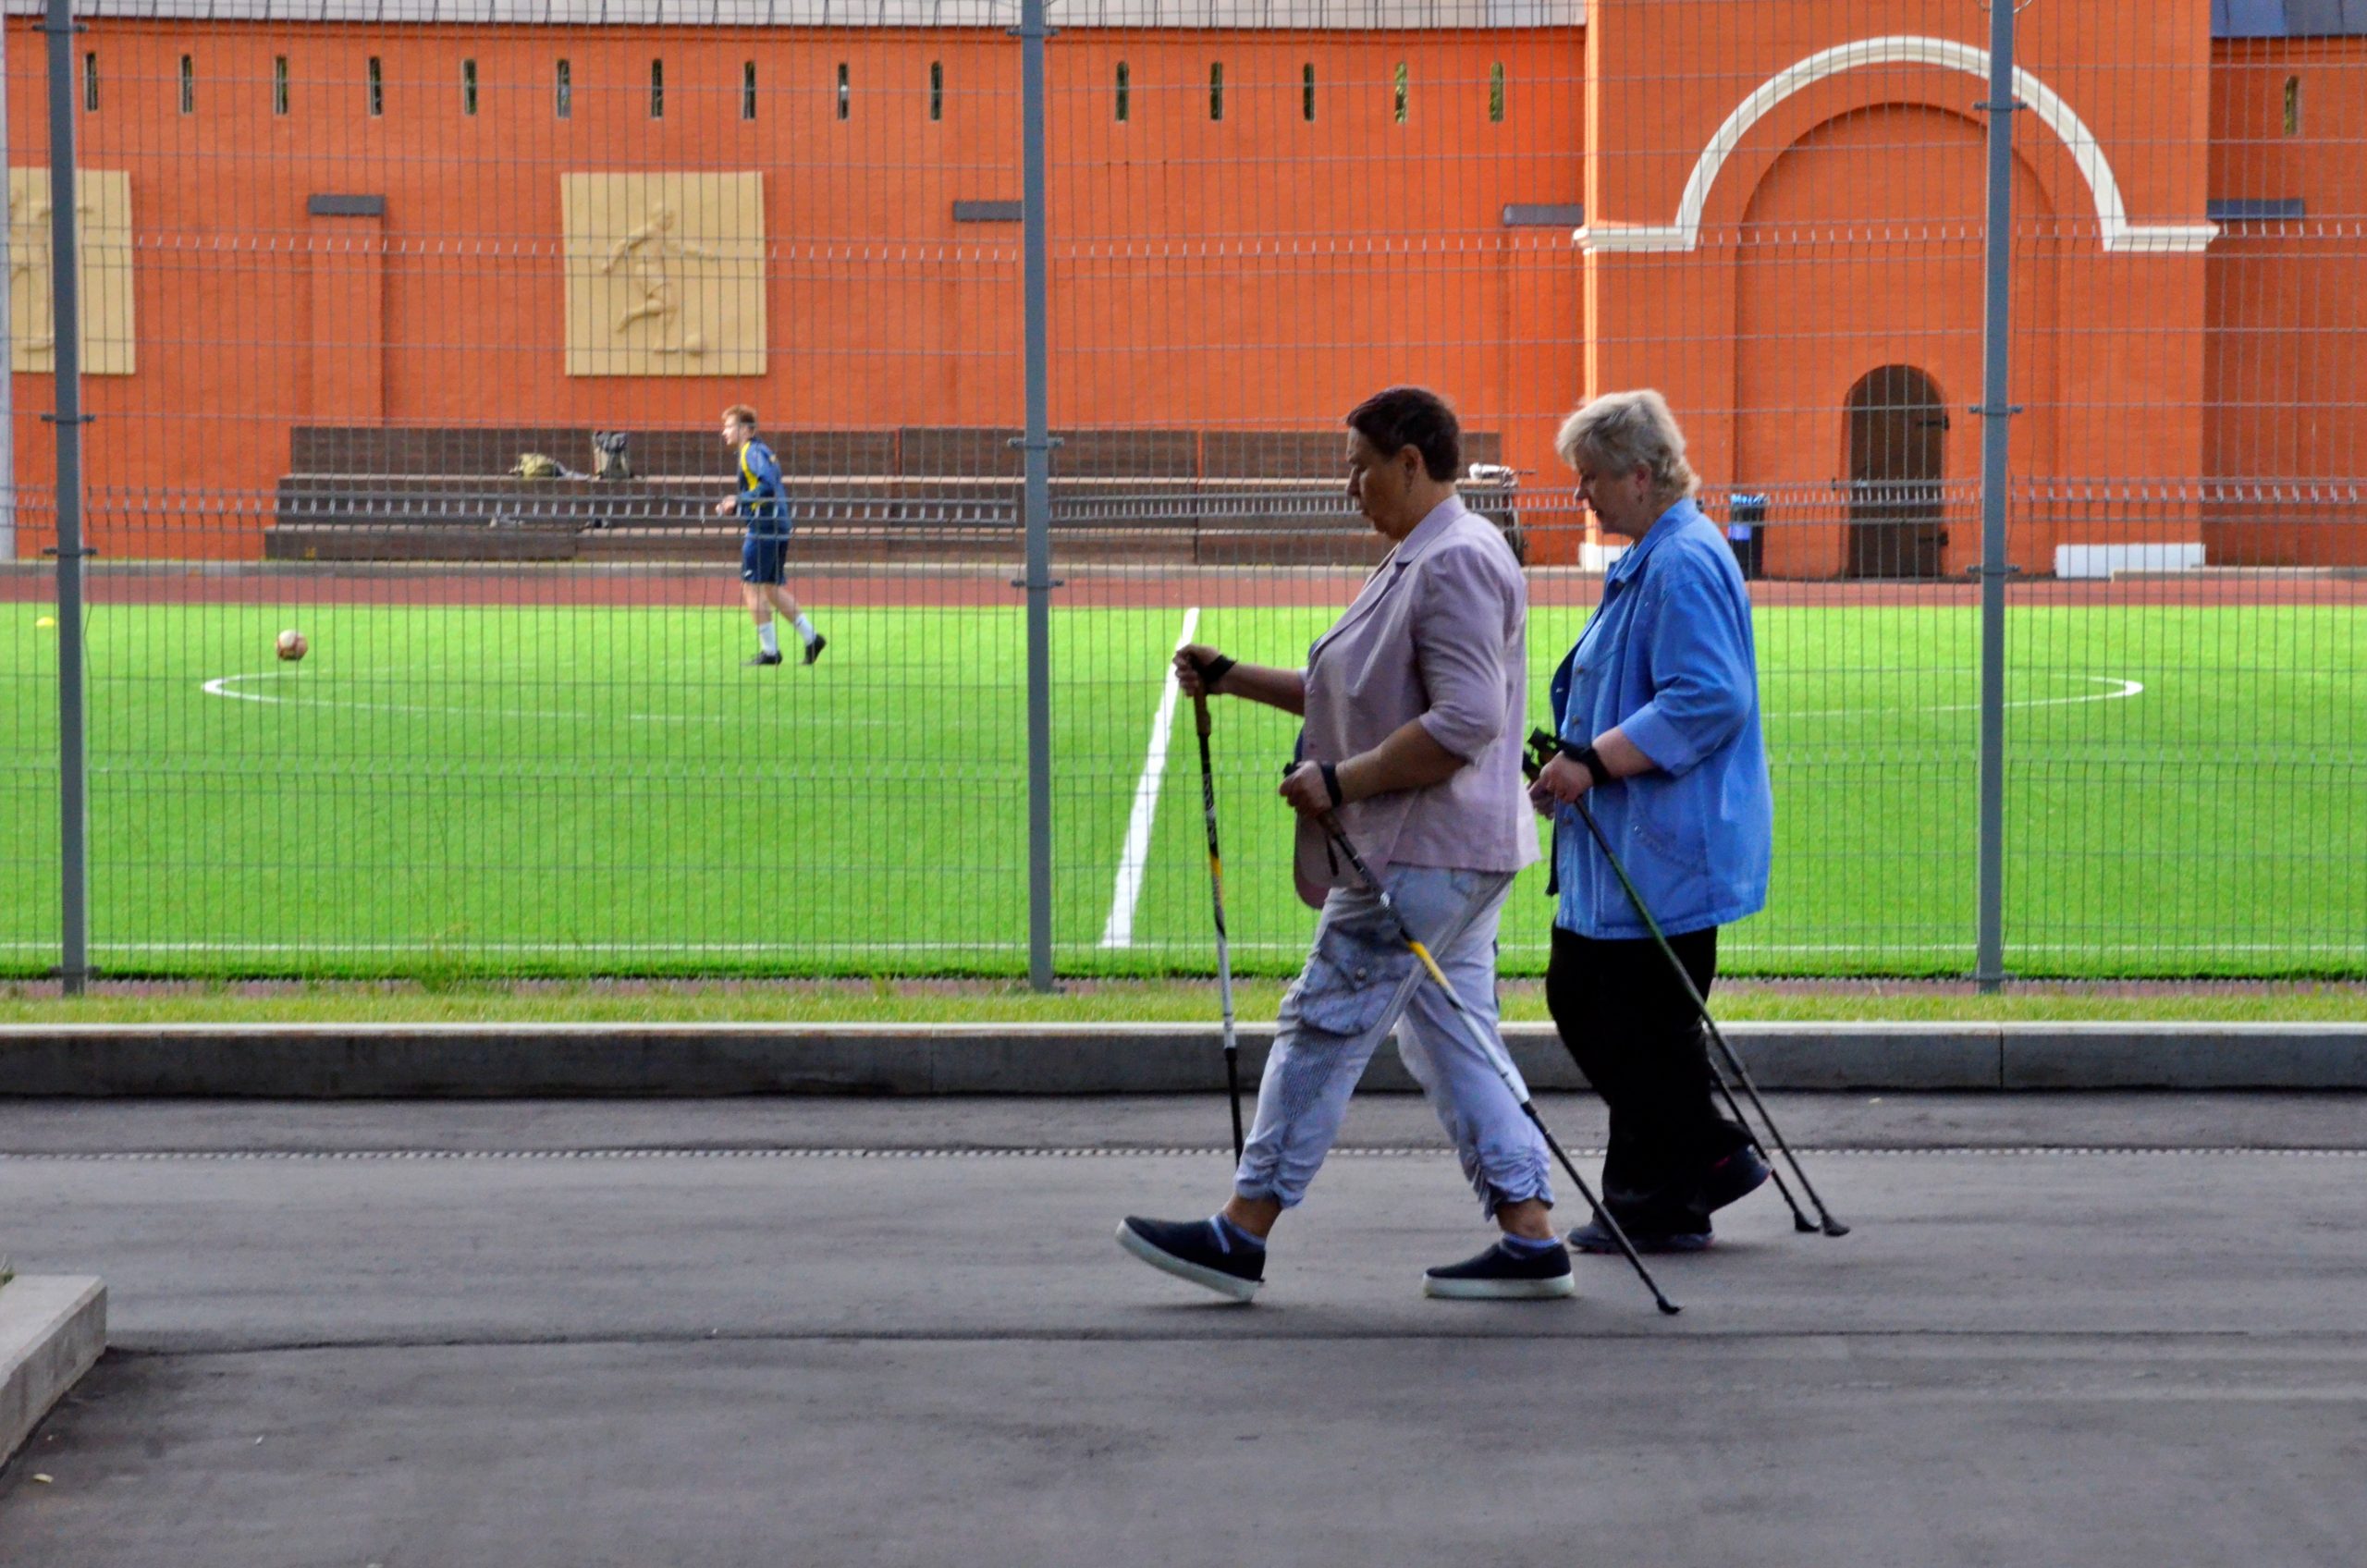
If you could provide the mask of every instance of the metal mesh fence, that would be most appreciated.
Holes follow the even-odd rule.
[[[1977,0],[1500,0],[1167,8],[1058,0],[1036,43],[1015,0],[844,11],[762,0],[699,11],[612,4],[595,19],[508,0],[458,13],[334,0],[300,20],[240,0],[84,6],[69,37],[12,0],[7,42],[10,636],[0,642],[0,968],[92,967],[118,974],[1204,971],[1211,956],[1192,718],[1164,672],[1179,641],[1294,665],[1384,549],[1342,492],[1342,413],[1386,384],[1434,386],[1463,417],[1471,501],[1518,538],[1528,564],[1536,713],[1619,547],[1573,499],[1552,434],[1588,395],[1638,385],[1666,391],[1751,589],[1779,829],[1772,904],[1723,944],[1731,971],[1969,974],[1981,952],[1985,807],[2004,970],[2021,974],[2237,974],[2367,970],[2361,708],[2367,23],[2336,5],[2032,0],[2016,15],[2009,223],[1989,223],[1992,14]],[[75,123],[90,824],[85,910],[60,892],[59,582],[52,107],[63,93]],[[1285,716],[1220,702],[1213,745],[1237,962],[1289,969],[1312,924],[1289,889]],[[755,409],[794,533],[748,551],[723,409]],[[1041,215],[1049,483],[1040,518],[1028,503],[1027,233]],[[826,650],[811,663],[781,602],[766,667],[742,575],[775,557]],[[1539,870],[1505,920],[1505,968],[1540,968],[1550,917]],[[1044,702],[1030,703],[1029,530],[1049,541]],[[1028,212],[1022,148],[1040,123],[1047,195]],[[1983,717],[2003,733],[2002,773],[1983,789]],[[2008,430],[2002,480],[1982,471],[1989,423]],[[1983,673],[1983,628],[2003,631],[2003,678]],[[1993,262],[2011,312],[1986,320]]]

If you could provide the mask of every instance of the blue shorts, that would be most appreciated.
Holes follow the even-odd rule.
[[[743,583],[779,585],[785,582],[786,555],[789,537],[786,533],[762,535],[749,533],[743,536],[741,573]]]

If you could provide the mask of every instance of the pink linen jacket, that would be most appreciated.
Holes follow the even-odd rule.
[[[1526,587],[1519,565],[1496,527],[1452,497],[1436,508],[1383,560],[1343,615],[1310,648],[1301,758],[1335,763],[1377,745],[1404,724],[1418,719],[1436,741],[1468,763],[1441,784],[1350,802],[1336,812],[1341,826],[1377,876],[1393,864],[1510,874],[1539,859],[1537,830],[1519,768],[1527,690]],[[1355,870],[1338,859],[1318,823],[1300,819],[1294,859],[1298,893],[1307,904],[1319,908],[1330,888],[1355,885]]]

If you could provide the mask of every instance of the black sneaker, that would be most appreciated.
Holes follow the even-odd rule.
[[[1266,1248],[1261,1245],[1227,1247],[1211,1220],[1173,1222],[1128,1216],[1117,1231],[1118,1243],[1128,1253],[1157,1268],[1240,1302],[1248,1302],[1261,1284]]]
[[[1472,1258],[1457,1264],[1430,1268],[1425,1273],[1424,1292],[1427,1296],[1455,1299],[1519,1300],[1566,1297],[1576,1292],[1569,1253],[1558,1243],[1543,1251],[1516,1251],[1499,1242]]]
[[[817,634],[811,643],[806,644],[803,661],[803,665],[810,667],[817,661],[827,644],[827,638]]]
[[[779,653],[760,653],[743,661],[743,668],[751,668],[778,666],[783,663],[783,655]]]
[[[1631,1230],[1626,1231],[1629,1241],[1637,1254],[1688,1254],[1707,1251],[1712,1244],[1712,1235],[1707,1229],[1699,1232],[1665,1232]],[[1570,1232],[1566,1241],[1573,1251],[1592,1255],[1618,1255],[1621,1250],[1610,1230],[1599,1219]]]
[[[1756,1190],[1771,1178],[1770,1168],[1755,1148],[1747,1145],[1712,1166],[1703,1179],[1702,1198],[1708,1209],[1714,1210],[1729,1206]]]

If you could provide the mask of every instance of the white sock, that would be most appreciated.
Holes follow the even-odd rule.
[[[807,616],[801,611],[793,619],[792,624],[803,641],[809,646],[817,640],[818,634]]]
[[[757,626],[757,633],[761,651],[766,656],[777,656],[779,651],[778,636],[775,622],[768,620]]]

